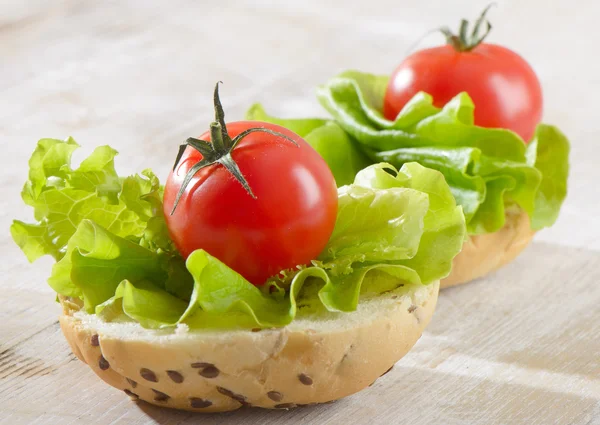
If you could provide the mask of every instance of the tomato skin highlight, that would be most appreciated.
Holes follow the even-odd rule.
[[[392,74],[386,91],[384,103],[384,114],[387,119],[394,120],[406,103],[418,92],[423,91],[433,96],[435,106],[442,107],[457,94],[466,91],[475,103],[475,124],[484,127],[509,129],[517,133],[527,142],[531,141],[537,125],[541,121],[543,109],[543,101],[540,83],[534,71],[522,57],[507,48],[493,44],[481,43],[472,50],[460,52],[450,45],[446,45],[418,51],[407,57]]]
[[[202,159],[202,154],[190,147],[186,149],[178,165],[168,178],[164,194],[164,214],[171,237],[180,253],[186,258],[196,249],[203,249],[229,266],[254,284],[259,285],[282,270],[309,263],[322,252],[333,230],[337,214],[337,189],[333,175],[325,162],[314,149],[294,133],[280,126],[261,122],[242,121],[227,124],[228,133],[233,138],[248,128],[261,127],[285,134],[294,140],[299,146],[280,136],[259,132],[252,133],[243,138],[231,154],[256,197],[252,197],[234,177],[219,163],[200,170],[186,188],[173,215],[170,214],[177,194],[186,174],[192,166]],[[199,138],[210,142],[208,131]]]

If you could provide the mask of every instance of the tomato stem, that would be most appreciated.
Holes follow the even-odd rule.
[[[291,142],[298,147],[298,143],[288,136],[282,133],[265,128],[259,127],[250,128],[240,133],[233,139],[229,136],[224,117],[224,111],[219,96],[219,84],[222,81],[218,81],[215,86],[213,99],[215,114],[215,121],[210,124],[210,136],[212,143],[204,140],[192,138],[188,138],[185,144],[180,145],[178,153],[172,170],[175,171],[182,158],[185,151],[188,147],[192,148],[201,153],[202,159],[192,166],[185,176],[177,195],[170,215],[173,215],[185,190],[197,172],[204,168],[218,164],[223,166],[244,188],[252,198],[257,199],[250,186],[236,163],[231,155],[232,152],[243,138],[254,132],[262,132],[277,136]]]
[[[211,141],[215,151],[220,154],[224,154],[226,151],[221,125],[213,121],[210,126]]]
[[[487,20],[486,15],[490,8],[496,5],[496,2],[489,4],[482,12],[476,21],[471,34],[468,34],[469,25],[469,21],[462,19],[460,25],[458,34],[454,34],[448,27],[443,27],[439,29],[444,35],[448,44],[452,45],[457,52],[467,52],[472,50],[482,43],[490,32],[492,28],[491,23]],[[482,25],[485,25],[485,30],[481,35],[480,33]]]
[[[215,120],[220,126],[221,131],[222,135],[222,139],[226,148],[230,146],[231,138],[229,137],[226,125],[224,118],[224,112],[219,96],[218,88],[219,84],[223,84],[222,81],[218,81],[215,86],[213,97],[214,108],[215,112]],[[212,138],[212,132],[211,134],[211,140]]]

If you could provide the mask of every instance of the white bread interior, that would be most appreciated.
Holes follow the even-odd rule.
[[[446,278],[441,280],[441,289],[465,283],[481,277],[509,263],[520,254],[531,241],[535,233],[530,227],[530,221],[527,214],[521,210],[507,213],[505,226],[497,232],[471,236],[464,244],[461,252],[454,258],[451,274]]]
[[[102,321],[98,316],[81,312],[79,304],[60,296],[64,314],[60,318],[61,328],[75,355],[89,366],[103,380],[126,393],[134,400],[141,399],[153,404],[172,408],[209,412],[233,410],[245,405],[267,408],[289,408],[339,399],[366,388],[387,371],[414,346],[432,317],[437,300],[439,281],[426,286],[407,286],[379,295],[362,297],[355,313],[300,313],[289,326],[258,331],[242,330],[189,330],[183,325],[174,330],[148,330],[135,323],[111,323]]]

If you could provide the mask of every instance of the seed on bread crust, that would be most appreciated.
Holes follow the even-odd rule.
[[[124,392],[133,400],[137,401],[139,398],[139,396],[131,391],[127,389],[125,389]]]
[[[190,401],[190,406],[193,408],[205,408],[209,407],[213,404],[212,401],[200,398],[193,397],[189,399]]]
[[[154,401],[163,402],[164,402],[168,401],[171,397],[168,395],[162,392],[155,389],[152,389],[152,390],[155,394]]]
[[[92,346],[99,346],[99,335],[97,334],[95,334],[91,336],[90,342]]]
[[[307,375],[303,373],[302,373],[298,375],[298,378],[302,384],[307,385],[311,385],[313,384],[313,380]]]
[[[158,382],[158,380],[156,374],[152,371],[146,368],[142,368],[141,370],[140,368],[140,376],[146,380],[152,382]]]
[[[108,361],[101,355],[98,362],[99,366],[99,367],[101,370],[105,370],[109,369],[110,365]]]
[[[206,378],[214,378],[218,376],[220,372],[218,368],[216,368],[214,364],[205,362],[196,362],[191,364],[191,367],[194,368],[201,369],[198,374]]]
[[[172,370],[167,370],[166,372],[173,382],[178,383],[182,383],[184,380],[184,378],[182,374],[176,371]]]
[[[278,402],[282,400],[283,398],[283,394],[277,391],[269,391],[267,394],[268,397],[272,400],[276,402]]]
[[[216,388],[218,392],[233,399],[237,401],[243,405],[248,405],[247,400],[246,402],[246,397],[240,394],[237,394],[232,391],[222,387],[218,386]]]
[[[206,378],[216,378],[220,373],[219,369],[212,365],[203,368],[198,372],[199,374],[200,375]]]
[[[408,309],[408,313],[413,313],[417,308],[417,306],[413,304],[414,305],[411,305]]]

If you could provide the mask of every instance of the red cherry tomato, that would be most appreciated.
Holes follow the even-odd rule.
[[[186,173],[203,158],[202,153],[188,146],[174,170],[169,176],[164,191],[164,212],[171,237],[181,254],[186,257],[196,249],[203,249],[222,261],[254,284],[259,285],[282,270],[309,263],[321,253],[333,230],[337,213],[337,189],[332,173],[318,153],[296,134],[278,125],[260,122],[241,121],[227,124],[227,130],[231,139],[247,129],[259,127],[286,135],[296,143],[274,134],[262,132],[254,132],[245,136],[230,153],[256,198],[252,197],[242,185],[223,165],[216,163],[198,171],[185,189],[173,214],[171,214],[177,194],[181,188]],[[199,139],[210,141],[210,133],[204,133]]]
[[[527,142],[531,140],[542,116],[542,93],[539,80],[529,64],[520,56],[507,48],[493,44],[480,43],[485,35],[472,45],[467,45],[463,51],[460,47],[461,40],[455,35],[452,44],[418,51],[406,58],[392,74],[387,87],[384,103],[384,116],[392,121],[409,100],[421,90],[433,96],[435,106],[441,107],[460,92],[466,91],[473,100],[475,107],[475,124],[484,127],[509,129],[517,133]]]

